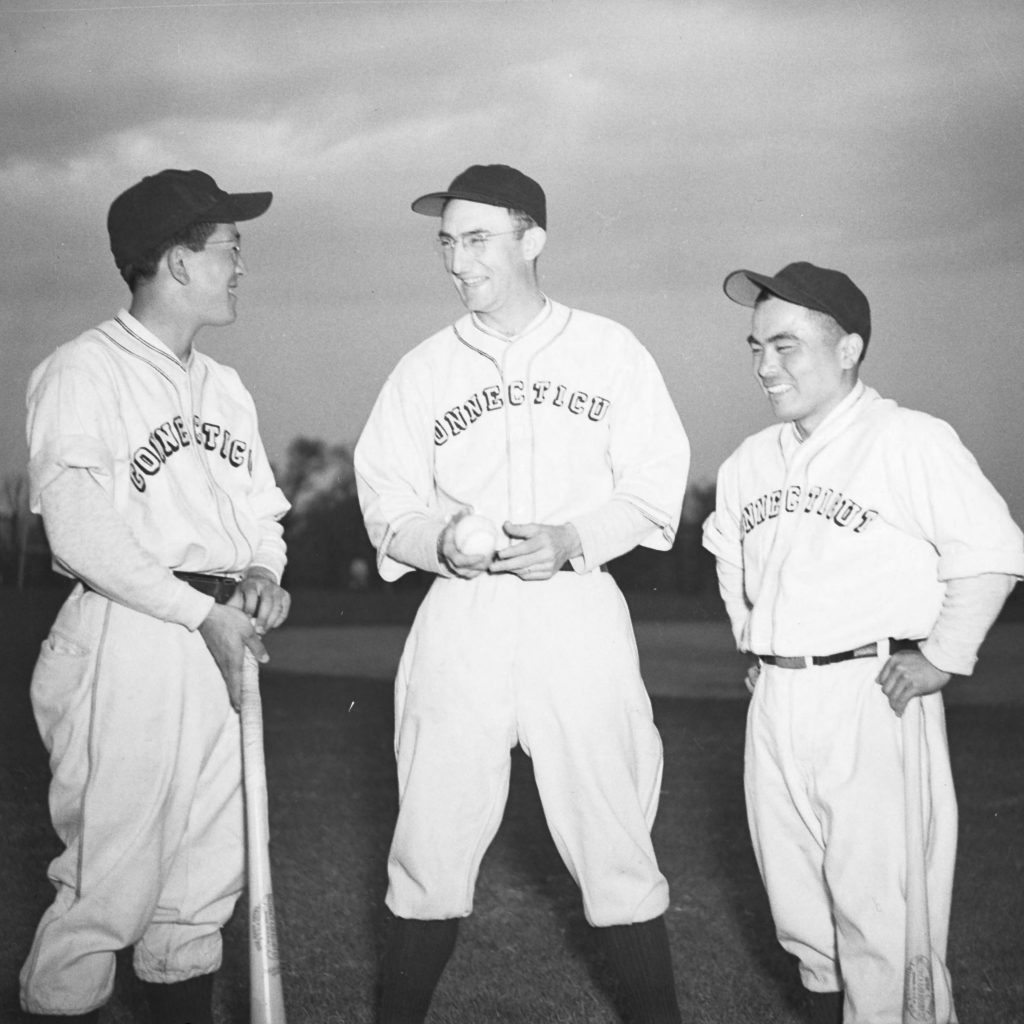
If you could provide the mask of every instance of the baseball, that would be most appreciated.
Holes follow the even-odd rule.
[[[472,514],[464,517],[455,524],[453,536],[454,543],[462,554],[474,556],[489,556],[494,553],[497,543],[497,530],[495,526],[490,520],[483,516]]]

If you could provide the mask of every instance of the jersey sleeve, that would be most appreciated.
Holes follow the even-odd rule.
[[[717,480],[715,508],[705,521],[703,528],[703,546],[715,556],[719,588],[732,628],[737,645],[742,649],[742,639],[750,613],[750,605],[746,597],[742,542],[742,527],[734,461],[729,460],[720,469]]]
[[[115,443],[120,429],[116,421],[116,401],[112,390],[98,372],[91,372],[74,360],[66,350],[59,350],[37,368],[30,380],[27,397],[27,437],[29,449],[29,501],[32,512],[41,513],[40,493],[66,469],[84,469],[108,492],[112,491]]]
[[[983,473],[975,459],[948,423],[927,415],[903,410],[902,429],[894,444],[898,452],[892,471],[901,477],[901,486],[893,490],[904,495],[904,511],[914,528],[935,547],[938,557],[938,578],[944,581],[990,573],[1024,577],[1024,537],[1011,516],[1005,501]]]
[[[639,544],[652,549],[666,551],[672,547],[678,527],[690,464],[690,445],[678,413],[653,357],[630,334],[631,350],[629,369],[620,376],[618,392],[611,416],[608,454],[615,484],[610,502],[627,502],[639,511],[649,525]],[[605,526],[605,509],[599,508],[572,519],[586,550],[587,538],[600,536]],[[636,545],[635,536],[629,531],[623,534],[627,546],[617,551],[605,541],[605,557],[622,554]]]
[[[354,462],[358,495],[368,535],[377,552],[377,567],[382,579],[393,581],[416,568],[439,571],[436,559],[436,538],[444,527],[445,519],[433,498],[433,429],[423,388],[429,385],[416,380],[407,371],[409,361],[403,360],[383,386],[354,450]]]
[[[250,565],[265,568],[272,572],[280,583],[287,562],[286,549],[281,521],[290,508],[290,504],[277,484],[261,438],[257,432],[253,455],[253,485],[250,502],[259,525],[259,541]]]

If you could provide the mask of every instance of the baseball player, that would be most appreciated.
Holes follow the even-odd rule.
[[[750,831],[781,944],[796,958],[818,1021],[856,1024],[900,1024],[903,987],[905,899],[904,795],[900,720],[909,700],[921,699],[924,722],[927,887],[938,1022],[956,1021],[945,957],[958,821],[940,694],[953,675],[970,675],[982,640],[1024,567],[1022,536],[1001,499],[949,425],[926,414],[902,408],[858,380],[871,329],[869,301],[845,274],[798,261],[771,276],[738,269],[724,280],[728,297],[754,309],[749,342],[756,377],[780,423],[749,437],[720,468],[715,511],[705,523],[704,544],[717,558],[720,587],[739,649],[757,658],[746,683],[752,692],[746,735],[745,786]]]
[[[43,645],[31,685],[33,708],[52,766],[50,805],[53,824],[66,849],[48,867],[57,895],[42,917],[21,976],[21,1005],[40,1020],[96,1021],[114,986],[115,951],[129,946],[156,1024],[210,1024],[213,975],[221,961],[221,933],[243,887],[244,848],[238,703],[244,650],[268,660],[260,636],[285,620],[290,599],[278,583],[286,561],[280,519],[289,506],[276,485],[260,439],[254,405],[235,371],[210,359],[192,345],[199,328],[234,322],[237,286],[245,270],[236,223],[260,216],[272,202],[270,192],[228,194],[202,171],[165,170],[141,180],[115,199],[107,216],[111,251],[131,294],[131,307],[61,347],[33,371],[28,390],[31,507],[42,514],[57,570],[78,580]]]
[[[416,567],[436,575],[407,639],[396,682],[396,738],[400,807],[390,855],[387,905],[393,915],[382,967],[380,1020],[384,1023],[423,1021],[434,989],[454,945],[458,921],[471,913],[479,865],[501,821],[508,790],[511,749],[518,743],[531,756],[546,819],[560,855],[582,891],[584,909],[619,985],[628,1019],[639,1022],[679,1021],[665,924],[668,890],[649,839],[659,797],[663,752],[639,669],[628,608],[603,564],[639,544],[667,551],[677,528],[689,462],[688,442],[655,362],[629,331],[614,322],[552,302],[539,288],[535,266],[546,239],[546,199],[537,182],[506,165],[474,165],[455,178],[447,190],[418,197],[412,210],[440,218],[439,245],[446,269],[468,313],[406,354],[385,383],[354,453],[361,504],[382,577],[393,581]],[[494,557],[459,550],[455,526],[468,511],[498,524],[502,537]]]

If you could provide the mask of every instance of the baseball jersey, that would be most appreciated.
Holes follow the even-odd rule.
[[[378,552],[378,568],[385,579],[394,580],[411,568],[388,555],[392,537],[407,525],[427,522],[437,533],[454,513],[468,508],[498,523],[574,523],[587,556],[588,540],[599,532],[600,509],[612,500],[629,503],[651,523],[642,545],[667,551],[674,541],[689,464],[689,447],[681,422],[652,356],[626,328],[608,319],[548,301],[536,322],[511,343],[488,332],[469,313],[417,346],[401,360],[382,389],[355,451],[355,465],[367,531]]]
[[[102,487],[142,548],[169,569],[235,575],[256,564],[267,568],[280,578],[286,560],[280,521],[290,505],[276,485],[258,431],[255,405],[235,371],[194,350],[183,363],[137,320],[122,309],[119,315],[60,347],[33,372],[28,389],[31,509],[40,511],[40,492],[66,469],[86,469]]]
[[[704,525],[704,545],[715,555],[736,592],[723,593],[740,650],[763,655],[827,655],[887,637],[927,638],[938,616],[948,580],[990,573],[1024,576],[1023,539],[1005,504],[950,425],[925,413],[905,409],[860,382],[814,431],[802,442],[793,423],[776,424],[748,438],[719,469],[716,508]]]

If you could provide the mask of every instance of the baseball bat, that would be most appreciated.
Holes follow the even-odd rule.
[[[240,703],[247,841],[248,925],[250,972],[250,1024],[286,1024],[286,1020],[273,898],[269,852],[269,820],[258,662],[247,649],[245,657]]]
[[[904,983],[902,1013],[902,1024],[936,1024],[935,992],[927,899],[921,765],[921,739],[924,721],[920,698],[914,698],[909,701],[902,718],[905,806],[906,850],[906,906]]]

